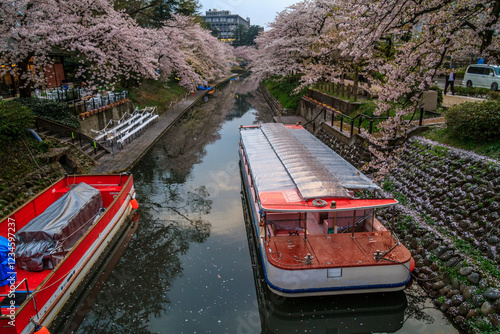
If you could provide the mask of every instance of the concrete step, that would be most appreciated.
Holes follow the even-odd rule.
[[[97,155],[93,157],[95,161],[96,160],[97,161],[98,160],[102,157],[107,154],[107,151],[103,150],[99,150],[98,152],[97,150]]]

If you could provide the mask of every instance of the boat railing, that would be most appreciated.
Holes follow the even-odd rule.
[[[27,278],[25,278],[19,282],[13,289],[6,294],[0,294],[0,297],[9,297],[11,294],[16,293],[16,292],[20,286],[24,283],[24,284],[26,288],[26,299],[24,300],[28,300],[31,296],[32,297],[35,310],[37,313],[38,315],[38,311],[34,294],[32,295],[29,289],[28,282]]]
[[[354,213],[353,220],[354,223],[352,225],[348,226],[338,233],[347,233],[351,232],[354,234],[355,231],[357,227],[358,227],[367,219],[371,216],[372,217],[374,217],[374,213],[373,210],[370,210],[369,212],[354,222],[354,221],[356,217]]]

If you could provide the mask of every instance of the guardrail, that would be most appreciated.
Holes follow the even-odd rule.
[[[56,133],[62,136],[71,138],[73,145],[77,141],[79,141],[80,147],[84,147],[83,142],[91,144],[94,149],[94,154],[99,150],[103,150],[109,153],[111,153],[106,147],[92,138],[84,134],[73,128],[63,125],[54,122],[40,117],[35,117],[35,121],[38,133],[40,133],[40,128],[42,127],[54,133]]]

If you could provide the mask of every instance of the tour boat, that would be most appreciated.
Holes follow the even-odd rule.
[[[6,334],[23,333],[32,333],[42,326],[47,327],[70,299],[75,299],[74,294],[89,278],[95,268],[126,226],[126,219],[138,206],[135,196],[132,174],[122,174],[120,175],[72,175],[63,177],[0,222],[0,282],[9,282],[0,288],[0,303],[1,307],[0,332]],[[5,253],[5,246],[8,242],[8,254]],[[6,271],[9,276],[5,277]]]
[[[301,126],[273,123],[254,126],[240,126],[240,159],[243,184],[249,206],[266,282],[271,291],[279,295],[291,297],[395,291],[403,290],[410,280],[414,262],[409,251],[399,241],[396,236],[376,219],[375,210],[389,209],[398,203],[394,198],[375,198],[379,187]]]

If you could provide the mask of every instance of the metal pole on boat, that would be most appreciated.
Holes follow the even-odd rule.
[[[394,205],[392,208],[392,219],[391,230],[391,234],[395,233],[394,232]]]
[[[372,223],[371,221],[372,227],[372,233],[374,230],[374,223],[375,209],[372,209]]]
[[[304,219],[304,241],[307,241],[307,219]],[[300,215],[299,216],[300,218]]]
[[[352,234],[351,238],[354,238],[355,222],[356,214],[356,210],[353,210],[353,221],[352,230]]]
[[[337,232],[337,211],[335,211],[334,214],[334,227],[333,229],[335,235]]]

